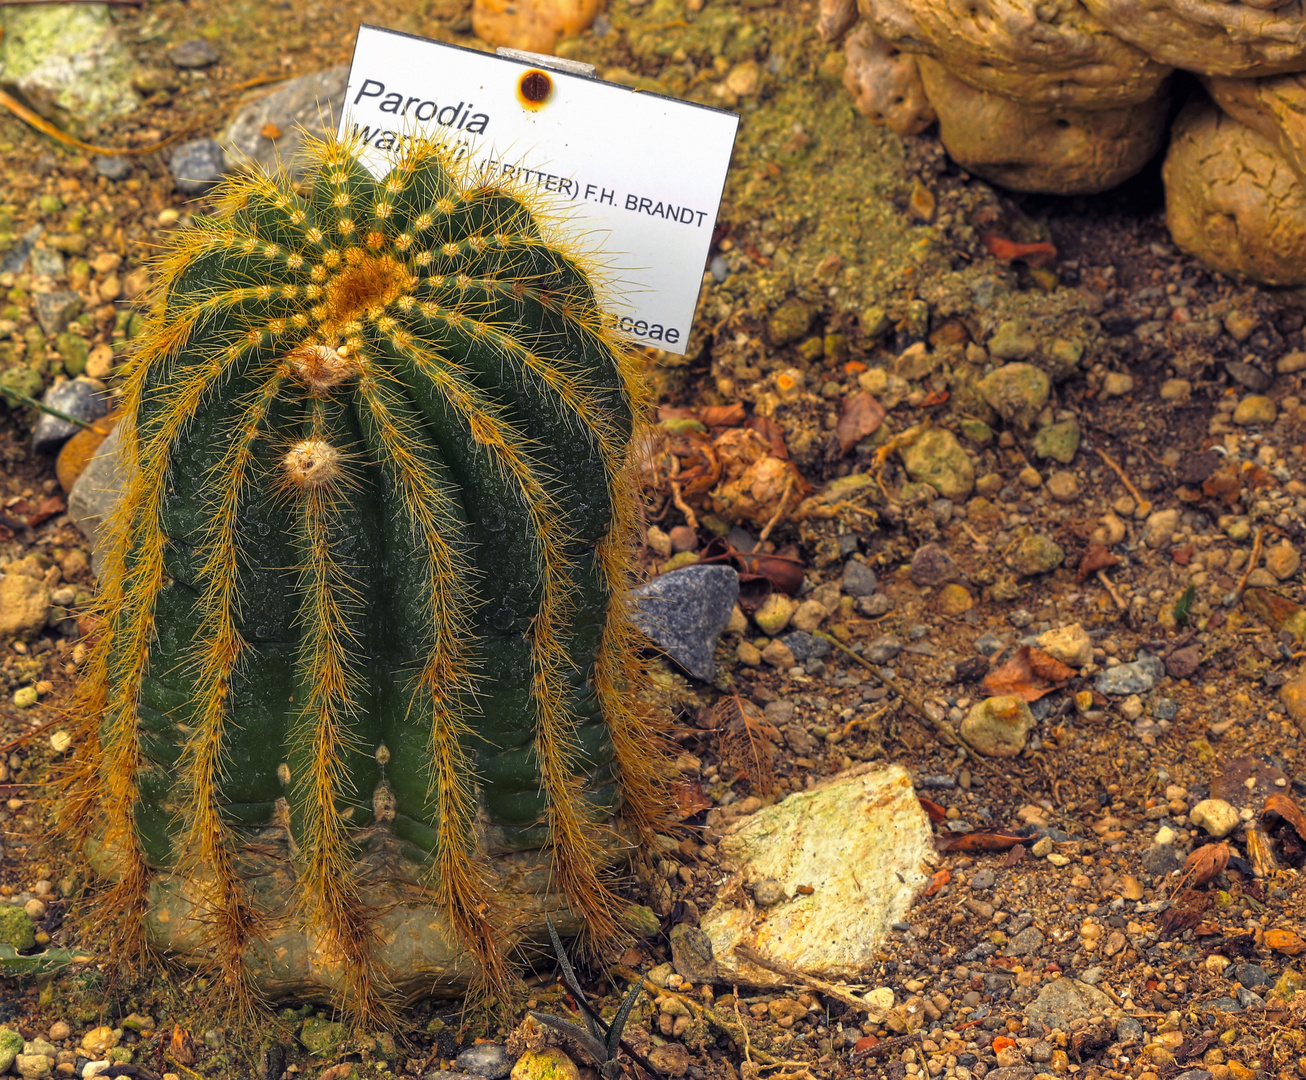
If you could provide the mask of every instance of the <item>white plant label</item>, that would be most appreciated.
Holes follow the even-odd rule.
[[[509,57],[493,55],[365,25],[359,30],[339,132],[342,138],[358,138],[362,163],[378,178],[388,172],[406,139],[416,135],[439,137],[461,146],[488,181],[505,177],[540,193],[562,216],[580,250],[598,252],[617,302],[620,327],[635,341],[679,354],[685,351],[738,124],[737,115]]]

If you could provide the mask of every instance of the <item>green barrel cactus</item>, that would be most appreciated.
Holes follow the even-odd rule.
[[[229,184],[215,213],[179,232],[164,260],[154,312],[127,375],[119,444],[127,478],[104,571],[104,618],[80,704],[85,736],[68,818],[84,830],[94,866],[115,882],[110,902],[131,942],[216,966],[238,992],[332,1000],[368,1015],[391,1000],[508,978],[504,950],[542,931],[546,916],[602,942],[619,932],[604,874],[663,813],[662,755],[626,605],[634,505],[632,438],[644,403],[634,357],[609,328],[581,262],[558,249],[524,200],[501,186],[481,184],[440,145],[417,141],[379,182],[340,143],[318,143],[307,189],[263,175]]]

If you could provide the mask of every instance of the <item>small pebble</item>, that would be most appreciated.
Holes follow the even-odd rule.
[[[168,50],[168,59],[177,67],[183,69],[197,69],[209,66],[217,62],[220,57],[216,49],[206,40],[198,39],[179,43]]]

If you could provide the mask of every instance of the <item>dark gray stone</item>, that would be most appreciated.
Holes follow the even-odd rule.
[[[863,653],[866,659],[873,663],[882,664],[891,660],[902,651],[902,643],[895,637],[886,635],[878,638],[868,644]]]
[[[1269,977],[1263,969],[1258,965],[1247,963],[1233,965],[1231,972],[1231,977],[1239,982],[1242,986],[1253,989],[1257,987],[1267,985],[1270,981]]]
[[[861,597],[873,595],[878,590],[878,579],[872,570],[856,559],[850,559],[845,563],[841,583],[843,592],[853,597]]]
[[[92,161],[98,174],[112,181],[119,181],[124,180],[131,174],[133,166],[131,159],[123,156],[96,155]]]
[[[1232,379],[1255,393],[1261,393],[1269,388],[1273,381],[1271,376],[1259,368],[1241,361],[1228,361],[1225,365],[1225,369]]]
[[[1238,1000],[1232,997],[1223,996],[1212,1000],[1207,1004],[1211,1010],[1222,1012],[1239,1012],[1243,1011],[1243,1007]]]
[[[43,396],[43,404],[88,423],[107,415],[109,408],[108,395],[99,389],[90,380],[74,379],[53,385]],[[43,454],[53,454],[79,429],[77,425],[43,412],[34,429],[32,439],[33,451]]]
[[[437,1069],[424,1074],[421,1080],[484,1080],[475,1074],[459,1071]]]
[[[802,631],[794,631],[778,639],[790,649],[794,656],[796,662],[803,663],[810,658],[824,659],[832,652],[832,646],[828,640]]]
[[[1157,681],[1165,675],[1164,663],[1158,658],[1146,653],[1140,653],[1139,658],[1132,662],[1104,669],[1098,676],[1095,683],[1095,688],[1100,694],[1115,696],[1125,696],[1145,693],[1153,689]]]
[[[978,871],[971,877],[970,884],[971,889],[982,891],[987,890],[993,887],[995,883],[995,876],[992,870],[986,868]]]
[[[976,652],[983,655],[990,656],[997,652],[1004,645],[1004,640],[996,635],[991,633],[986,632],[975,640],[974,644],[974,648]]]
[[[716,981],[719,973],[711,939],[706,932],[695,926],[682,923],[672,928],[669,934],[672,953],[672,964],[678,974],[695,984]]]
[[[69,290],[56,290],[51,292],[37,292],[33,297],[36,316],[43,332],[48,337],[53,337],[64,331],[69,323],[80,311],[82,300],[77,292]]]
[[[1153,716],[1158,720],[1173,720],[1177,717],[1178,709],[1177,702],[1172,699],[1161,699],[1153,702],[1151,709]]]
[[[1138,1020],[1131,1017],[1123,1017],[1116,1023],[1115,1034],[1117,1041],[1126,1045],[1140,1043],[1144,1036],[1144,1030],[1142,1025]]]
[[[271,171],[285,166],[294,179],[303,179],[303,163],[299,151],[306,136],[322,138],[335,132],[343,108],[348,78],[348,64],[293,79],[239,112],[219,139],[233,166]],[[264,131],[280,131],[279,137],[269,138]]]
[[[1173,1080],[1211,1080],[1212,1074],[1209,1070],[1197,1068],[1181,1071]]]
[[[17,240],[12,248],[0,257],[0,272],[18,273],[22,272],[27,263],[36,241],[43,232],[43,227],[38,224],[32,226]]]
[[[471,1047],[459,1054],[455,1062],[458,1069],[486,1080],[500,1080],[511,1072],[513,1061],[503,1046],[498,1044],[487,1043]]]
[[[930,543],[922,546],[913,554],[910,570],[910,579],[915,585],[935,587],[954,580],[959,576],[958,567],[950,555],[937,544]]]
[[[206,138],[186,142],[175,148],[169,159],[169,167],[179,191],[189,195],[202,195],[212,188],[223,176],[228,166],[223,148],[214,140]]]
[[[1035,927],[1030,927],[1012,936],[1009,940],[1004,954],[1012,957],[1036,955],[1046,944],[1046,940],[1043,934]]]
[[[207,67],[217,62],[220,58],[220,54],[209,42],[202,39],[197,39],[179,43],[168,50],[168,58],[174,66],[184,69],[197,69]]]
[[[715,675],[714,652],[718,638],[728,623],[738,596],[738,576],[733,568],[715,565],[693,565],[658,577],[635,590],[634,622],[646,635],[691,676],[708,683]]]
[[[1152,844],[1142,852],[1140,860],[1144,868],[1150,873],[1156,876],[1165,876],[1182,865],[1181,857],[1172,844]]]

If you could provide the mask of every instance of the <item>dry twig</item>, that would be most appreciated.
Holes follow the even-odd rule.
[[[814,988],[823,995],[861,1012],[870,1012],[867,1003],[854,995],[834,985],[777,961],[769,959],[748,946],[740,944],[733,947],[734,953],[750,963],[780,975],[792,982],[800,983]]]
[[[1124,612],[1128,610],[1128,606],[1107,576],[1105,569],[1100,569],[1096,571],[1095,576],[1104,587],[1110,595],[1120,611]]]
[[[1095,447],[1097,454],[1117,475],[1135,501],[1140,511],[1145,514],[1149,513],[1152,508],[1152,501],[1147,499],[1131,481],[1119,464],[1115,462],[1113,458],[1099,447]]]
[[[1234,604],[1243,596],[1251,574],[1258,564],[1262,553],[1264,538],[1266,531],[1265,527],[1260,527],[1255,534],[1252,551],[1246,568],[1234,593]]]

